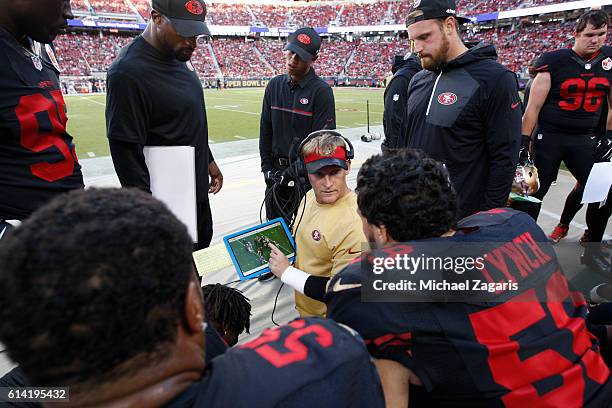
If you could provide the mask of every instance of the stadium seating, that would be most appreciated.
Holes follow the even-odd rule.
[[[207,6],[207,19],[210,24],[223,25],[251,25],[252,21],[252,18],[245,4],[229,4],[213,3]]]
[[[409,48],[408,41],[394,41],[392,42],[361,42],[357,47],[357,51],[354,61],[349,67],[347,74],[350,77],[368,77],[383,78],[391,74],[391,67],[393,59],[395,55],[405,54]]]
[[[131,0],[134,5],[137,9],[140,15],[146,20],[149,18],[151,9],[151,1],[149,0]]]
[[[515,72],[521,71],[536,54],[565,46],[571,43],[574,21],[563,23],[549,23],[519,26],[512,30],[508,27],[481,30],[467,35],[465,39],[482,41],[495,44],[499,57],[499,61]],[[355,51],[354,58],[345,74],[352,77],[370,77],[383,78],[390,75],[391,63],[395,55],[405,54],[409,48],[407,40],[361,41],[350,42],[337,39],[329,40],[325,39],[315,66],[318,74],[322,76],[336,76],[342,73],[352,52]],[[235,78],[269,77],[285,71],[285,66],[283,48],[285,43],[281,40],[258,40],[245,42],[244,38],[220,38],[213,39],[210,43],[224,76]],[[102,72],[106,70],[118,52],[132,37],[126,35],[112,34],[77,33],[58,37],[55,42],[59,61],[64,71],[63,75],[89,75],[93,72]],[[206,45],[200,45],[193,59],[193,63],[202,78],[216,78],[218,72]],[[532,46],[537,40],[538,45],[537,50]]]
[[[242,39],[215,39],[212,44],[219,65],[225,77],[236,78],[242,78],[269,77],[273,75],[273,70],[269,67],[265,63],[258,53],[254,50],[252,42],[246,42]]]
[[[123,0],[89,0],[89,2],[93,8],[95,12],[100,13],[108,13],[129,14],[133,14],[133,9]]]
[[[74,11],[88,11],[88,7],[83,0],[71,0],[70,5],[71,3],[71,9]]]
[[[373,25],[379,24],[383,19],[388,9],[389,3],[385,2],[379,2],[375,3],[349,3],[345,5],[341,18],[342,26],[348,26]]]
[[[260,22],[269,27],[282,27],[287,26],[287,22],[292,19],[290,10],[294,8],[274,5],[251,5],[250,8],[253,12],[256,18],[255,21]]]
[[[211,24],[220,25],[250,25],[255,22],[260,22],[269,27],[287,26],[294,24],[298,26],[327,26],[331,20],[335,20],[338,12],[342,6],[338,4],[323,5],[316,3],[297,6],[246,4],[210,3],[208,7],[208,20]],[[396,0],[391,2],[385,1],[370,3],[346,2],[340,18],[340,24],[349,26],[377,24],[386,19],[390,22],[403,23],[412,3],[404,0]],[[560,3],[568,0],[459,0],[457,6],[459,13],[463,14],[472,15],[519,8]],[[150,0],[89,0],[95,14],[106,13],[134,14],[134,10],[131,5],[135,6],[141,16],[147,20],[150,10]],[[84,0],[73,0],[71,4],[74,10],[89,11]]]
[[[495,43],[499,57],[499,61],[512,70],[517,72],[525,68],[530,60],[544,52],[564,47],[572,43],[572,32],[576,23],[572,22],[564,23],[549,23],[525,26],[512,31],[506,28],[484,30],[468,37],[468,39],[484,41],[490,43]],[[538,44],[537,49],[533,47],[534,42]]]
[[[335,19],[340,7],[339,5],[319,5],[316,7],[309,6],[305,7],[294,7],[292,14],[292,22],[299,26],[324,27],[329,25],[329,23]]]

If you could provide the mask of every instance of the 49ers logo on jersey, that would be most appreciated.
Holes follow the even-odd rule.
[[[202,4],[196,0],[189,0],[185,5],[185,7],[189,13],[196,15],[200,15],[204,12],[204,8]]]
[[[314,230],[313,230],[311,234],[314,241],[319,242],[321,239],[321,233],[316,229]]]
[[[451,92],[445,92],[439,95],[438,95],[437,99],[438,103],[439,103],[446,106],[454,104],[457,100],[457,95]]]
[[[305,105],[309,103],[309,100],[306,98],[302,98],[298,101],[302,104]]]
[[[602,61],[602,68],[607,71],[611,69],[612,69],[612,58],[608,57]]]

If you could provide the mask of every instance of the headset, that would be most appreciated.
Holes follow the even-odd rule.
[[[289,159],[290,165],[283,173],[283,177],[286,176],[290,179],[295,181],[294,189],[296,196],[300,200],[296,200],[297,204],[294,208],[287,209],[279,208],[284,218],[292,218],[289,227],[296,235],[301,222],[302,216],[305,210],[305,199],[303,202],[303,208],[300,216],[297,215],[301,198],[306,194],[305,188],[308,178],[308,174],[302,152],[305,145],[314,138],[323,134],[329,134],[340,137],[345,141],[346,161],[354,159],[354,148],[350,140],[338,132],[333,130],[322,129],[308,134],[299,144],[296,153],[295,145],[299,139],[296,139],[292,145],[289,154]],[[276,310],[278,298],[285,283],[281,283],[275,297],[273,309],[271,315],[271,320],[274,325],[279,326],[274,319],[274,314]],[[271,188],[269,192],[271,200],[276,200],[275,188]],[[260,209],[260,222],[261,220],[261,213],[268,196],[265,196]],[[294,213],[296,217],[291,217]],[[282,180],[276,183],[282,183]],[[297,152],[297,157],[294,156]]]
[[[295,167],[296,175],[301,179],[307,179],[307,171],[302,152],[305,145],[311,140],[315,138],[324,134],[329,134],[340,137],[345,141],[346,161],[354,159],[354,148],[352,144],[349,139],[344,136],[340,133],[334,130],[329,130],[323,129],[310,133],[299,145],[297,150],[298,158],[295,163]]]

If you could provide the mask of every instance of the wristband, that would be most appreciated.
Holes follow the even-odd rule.
[[[304,288],[307,280],[311,275],[292,266],[289,266],[283,273],[281,277],[281,281],[304,295]]]
[[[531,136],[529,135],[521,135],[521,147],[528,147],[530,142],[531,142]]]

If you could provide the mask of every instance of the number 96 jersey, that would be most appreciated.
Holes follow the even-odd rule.
[[[58,194],[74,189],[83,187],[83,179],[71,137],[66,130],[67,119],[65,103],[58,83],[59,68],[51,45],[46,45],[33,42],[31,48],[26,49],[8,32],[0,27],[0,219],[24,219],[36,209]]]
[[[610,83],[612,79],[612,47],[604,46],[600,50],[588,59],[583,59],[571,49],[563,49],[545,53],[538,59],[535,68],[535,72],[549,72],[551,77],[551,87],[546,101],[540,112],[538,123],[541,128],[554,133],[573,134],[589,136],[594,134],[602,114],[607,114],[602,107],[606,106],[605,101],[610,91]]]

